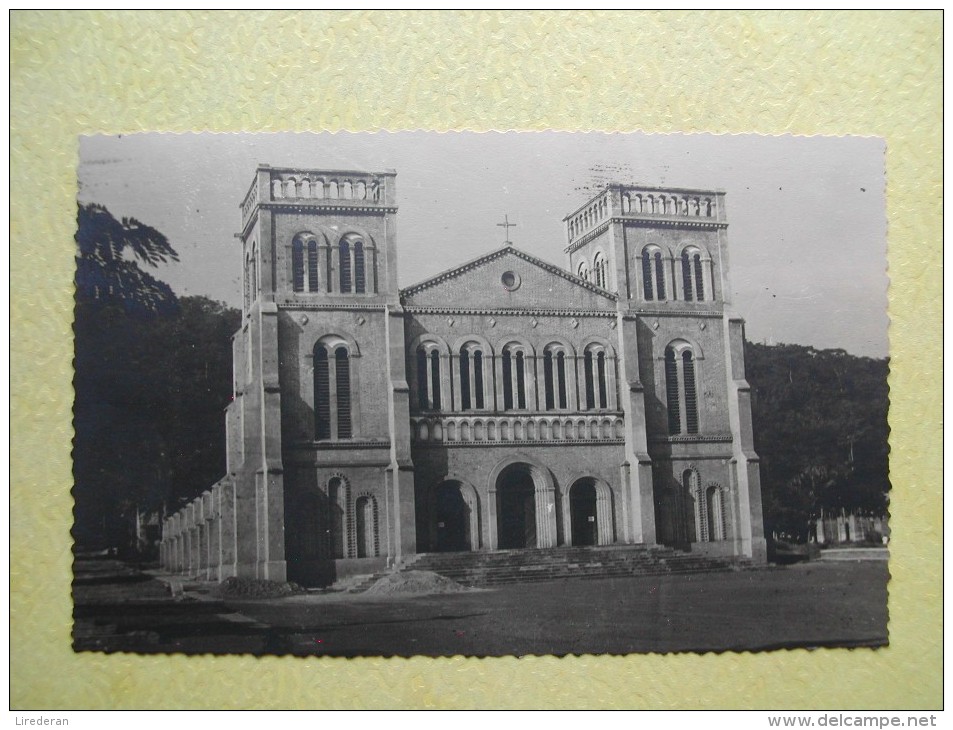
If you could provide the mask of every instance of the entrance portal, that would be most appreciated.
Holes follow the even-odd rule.
[[[536,504],[535,485],[527,465],[515,464],[503,471],[497,481],[497,499],[498,545],[499,549],[515,549],[531,547],[537,547]]]
[[[470,533],[470,509],[463,497],[459,482],[444,482],[438,489],[435,496],[434,518],[436,522],[436,543],[434,547],[437,552],[469,551],[473,548]]]
[[[596,490],[591,480],[581,480],[572,486],[570,493],[570,500],[572,546],[589,546],[598,544],[598,529],[596,505]]]

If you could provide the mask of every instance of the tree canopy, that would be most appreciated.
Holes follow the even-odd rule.
[[[822,512],[844,509],[849,512],[881,515],[886,513],[888,490],[888,364],[886,360],[852,356],[842,350],[819,350],[806,346],[781,344],[773,346],[746,343],[747,376],[752,388],[752,411],[756,451],[761,459],[761,476],[766,530],[802,540],[807,538],[810,520]]]
[[[200,494],[224,474],[224,409],[231,397],[231,337],[238,326],[239,312],[202,297],[177,298],[168,285],[142,270],[138,264],[151,265],[177,258],[163,234],[130,218],[118,222],[101,206],[88,205],[80,207],[76,282],[74,386],[74,537],[79,546],[121,545],[136,509],[163,509]]]
[[[76,279],[77,299],[122,304],[127,311],[161,312],[175,306],[176,298],[168,284],[157,279],[140,268],[139,263],[153,267],[159,264],[178,260],[178,255],[164,235],[155,229],[132,218],[117,219],[103,206],[96,204],[86,204],[79,207],[76,239],[78,248]]]

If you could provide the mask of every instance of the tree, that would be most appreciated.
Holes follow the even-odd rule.
[[[133,218],[123,218],[118,222],[105,207],[97,204],[88,204],[79,206],[77,240],[79,250],[76,276],[77,300],[120,303],[127,311],[161,312],[175,306],[176,298],[170,287],[141,269],[139,263],[154,267],[159,264],[178,260],[178,255],[163,234]]]
[[[752,386],[752,410],[756,450],[760,457],[765,524],[768,534],[775,532],[800,540],[807,539],[810,523],[821,511],[841,510],[881,515],[886,511],[889,484],[887,474],[887,360],[852,356],[842,350],[819,350],[801,345],[764,345],[746,343],[747,376]]]
[[[86,205],[79,207],[77,241],[79,245],[76,279],[74,387],[74,538],[78,547],[121,546],[137,509],[157,509],[200,494],[225,472],[223,411],[231,395],[231,336],[238,325],[239,313],[223,305],[200,297],[178,299],[168,285],[139,268],[179,259],[163,234],[134,219],[117,220],[102,206]]]

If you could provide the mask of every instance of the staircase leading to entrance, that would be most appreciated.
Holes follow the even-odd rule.
[[[534,582],[568,578],[591,578],[720,572],[750,567],[750,563],[745,559],[711,558],[657,546],[624,545],[596,547],[563,547],[544,549],[526,549],[485,552],[425,553],[412,558],[400,568],[401,571],[420,570],[432,571],[467,586],[482,587],[511,583]]]

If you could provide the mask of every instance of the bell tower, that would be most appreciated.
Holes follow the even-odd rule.
[[[327,582],[350,572],[373,572],[414,551],[414,490],[410,446],[402,309],[399,302],[396,257],[396,173],[259,166],[241,206],[244,273],[243,325],[235,340],[235,398],[229,419],[235,446],[231,449],[239,474],[235,493],[247,503],[248,528],[238,534],[259,536],[254,544],[239,545],[257,565],[256,576],[272,578],[286,568],[288,578],[309,584]]]

